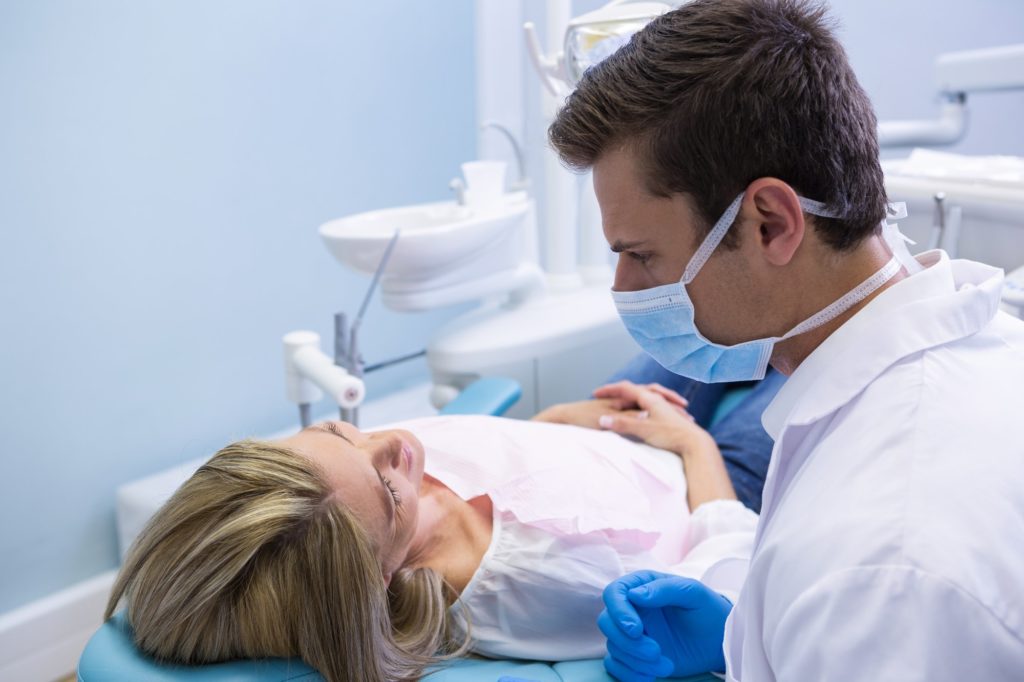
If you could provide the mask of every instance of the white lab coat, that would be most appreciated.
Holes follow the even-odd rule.
[[[797,369],[764,414],[763,423],[776,442],[765,485],[762,514],[747,578],[726,626],[727,679],[745,682],[916,681],[1024,681],[1024,323],[997,310],[1003,272],[978,263],[951,260],[936,250],[919,257],[926,269],[888,288],[826,340]]]

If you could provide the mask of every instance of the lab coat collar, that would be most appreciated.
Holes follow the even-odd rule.
[[[762,416],[764,429],[777,443],[785,426],[809,424],[831,413],[851,400],[887,368],[909,355],[971,335],[987,325],[998,310],[1003,274],[1000,269],[968,260],[950,260],[944,251],[934,250],[917,256],[925,269],[885,290],[834,332],[805,359],[784,384]]]

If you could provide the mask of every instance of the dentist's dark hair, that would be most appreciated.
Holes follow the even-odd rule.
[[[800,0],[694,0],[652,21],[615,54],[586,71],[549,129],[549,140],[566,165],[581,171],[591,167],[609,150],[624,147],[636,151],[647,191],[663,198],[680,192],[691,195],[706,230],[748,184],[760,177],[776,177],[788,183],[801,195],[827,203],[842,219],[813,218],[822,241],[839,251],[851,249],[874,232],[885,215],[886,197],[878,150],[876,117],[820,4]],[[734,246],[730,231],[724,244]]]

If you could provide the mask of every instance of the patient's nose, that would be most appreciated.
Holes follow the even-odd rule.
[[[394,469],[403,470],[402,463],[404,456],[404,444],[401,437],[396,432],[376,432],[371,437],[373,442],[372,455],[378,466],[385,466]]]

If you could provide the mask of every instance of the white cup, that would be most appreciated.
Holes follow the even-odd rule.
[[[466,182],[466,204],[472,206],[481,207],[498,204],[504,194],[505,184],[506,163],[501,161],[472,161],[461,164],[461,168]]]

